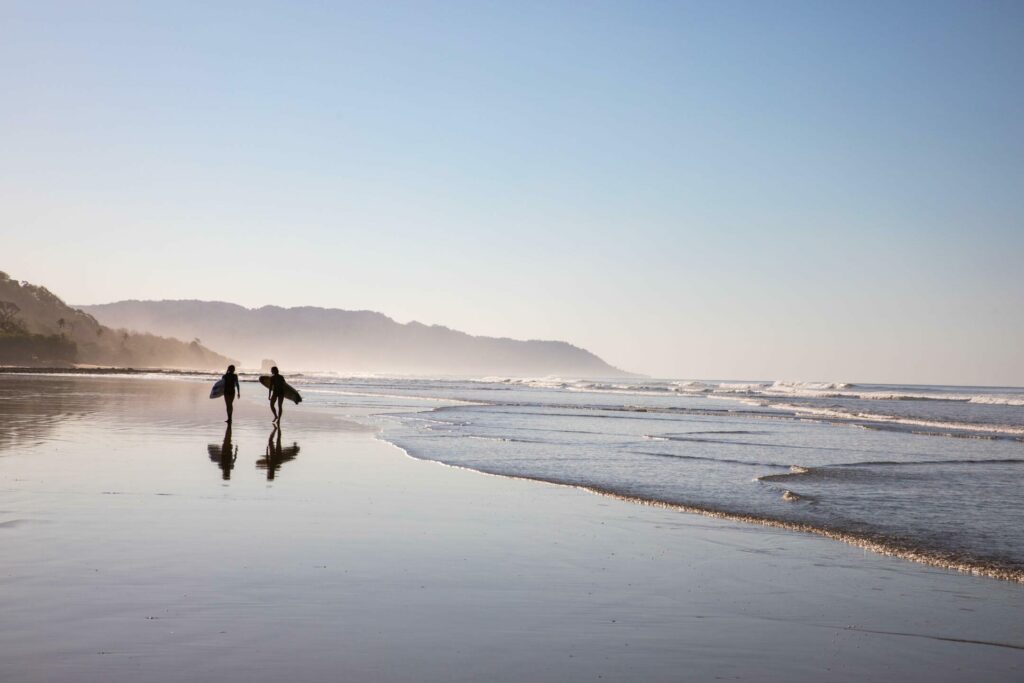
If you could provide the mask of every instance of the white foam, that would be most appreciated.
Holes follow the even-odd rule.
[[[724,382],[718,384],[716,388],[719,391],[732,392],[755,392],[763,390],[770,385],[763,383]]]
[[[848,421],[872,422],[882,424],[892,424],[923,427],[948,431],[970,432],[980,434],[997,434],[1024,437],[1024,427],[1000,425],[953,422],[894,416],[863,412],[853,413],[826,408],[820,408],[801,405],[778,403],[772,407],[790,410],[798,414],[804,414],[830,418],[835,420]]]
[[[783,391],[801,391],[805,390],[820,391],[830,391],[851,389],[854,385],[849,383],[823,382],[788,381],[777,380],[769,388],[770,390]]]
[[[969,402],[979,404],[1017,406],[1024,406],[1024,395],[1019,396],[1011,395],[1000,396],[996,395],[977,395],[970,398]]]
[[[762,390],[753,392],[769,396],[789,396],[807,398],[843,398],[867,400],[922,400],[964,402],[993,405],[1024,406],[1024,394],[1016,393],[1007,393],[1003,394],[989,393],[980,394],[974,393],[909,391],[866,390],[858,389],[855,384],[839,382],[806,382],[776,381]]]

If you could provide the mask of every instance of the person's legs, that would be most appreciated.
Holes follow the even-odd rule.
[[[225,394],[224,397],[226,406],[227,418],[227,423],[231,424],[233,413],[233,402],[235,397],[234,394]]]
[[[276,419],[279,423],[283,414],[283,404],[284,396],[277,396],[277,406]]]
[[[274,422],[278,421],[278,413],[275,407],[275,403],[276,397],[272,395],[270,398],[270,406],[272,413],[274,417]]]

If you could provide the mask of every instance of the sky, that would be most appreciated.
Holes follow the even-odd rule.
[[[662,377],[1024,385],[1024,4],[1017,2],[310,2],[14,2],[0,4],[0,269],[80,305],[131,299],[195,299],[377,310],[398,320],[440,324],[475,334],[571,341],[621,368]]]

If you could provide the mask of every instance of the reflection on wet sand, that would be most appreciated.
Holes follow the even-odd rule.
[[[222,480],[230,480],[231,472],[237,459],[238,449],[238,445],[232,446],[232,428],[229,423],[224,434],[224,439],[222,444],[209,444],[207,448],[211,461],[218,464],[222,472]]]
[[[258,460],[256,464],[258,469],[265,469],[267,473],[267,481],[275,480],[276,472],[284,463],[294,459],[301,450],[296,441],[290,446],[282,447],[282,430],[276,425],[268,439],[265,458]]]
[[[42,443],[51,438],[54,430],[66,421],[78,419],[96,410],[100,401],[84,395],[79,389],[80,384],[74,380],[57,377],[36,378],[13,375],[4,375],[0,388],[0,453],[20,447]]]
[[[154,437],[185,429],[206,427],[212,417],[222,418],[223,412],[216,412],[217,404],[208,400],[208,384],[173,378],[145,379],[137,377],[100,376],[24,375],[0,373],[0,458],[12,451],[45,444],[56,438],[74,439],[69,429],[95,425],[112,432],[139,434],[145,432]]]

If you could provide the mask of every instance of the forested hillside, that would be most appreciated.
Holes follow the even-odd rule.
[[[229,363],[229,359],[204,347],[198,339],[187,342],[176,339],[112,328],[102,325],[92,316],[80,310],[72,308],[44,287],[11,279],[6,273],[0,271],[0,364],[34,366],[82,364],[146,368],[218,369]]]

